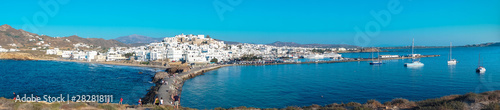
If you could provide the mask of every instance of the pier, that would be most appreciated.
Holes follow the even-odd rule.
[[[168,83],[169,84],[162,84],[161,85],[161,80],[159,80],[160,83],[156,83],[157,85],[160,84],[156,91],[154,92],[157,94],[150,94],[150,96],[145,96],[149,100],[145,100],[145,104],[153,104],[154,102],[155,96],[159,98],[163,98],[164,102],[164,105],[172,105],[173,107],[173,101],[171,98],[172,95],[175,95],[175,93],[182,97],[181,94],[183,84],[185,80],[192,78],[198,75],[200,75],[208,71],[217,69],[223,67],[228,66],[232,66],[230,65],[208,65],[210,66],[198,67],[193,68],[187,72],[177,73],[175,73],[175,76],[167,76],[162,79],[164,81]]]

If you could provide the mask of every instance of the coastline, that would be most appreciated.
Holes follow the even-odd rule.
[[[72,62],[85,63],[89,63],[93,64],[91,63],[101,64],[112,65],[127,66],[142,67],[146,67],[160,69],[165,69],[171,67],[167,65],[168,66],[164,66],[148,65],[137,64],[125,63],[115,62],[111,61],[99,62],[91,62],[76,60],[71,60],[55,59],[39,59],[42,61],[55,61]]]

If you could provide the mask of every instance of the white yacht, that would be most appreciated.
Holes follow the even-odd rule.
[[[457,60],[452,58],[452,44],[450,41],[450,47],[449,60],[447,61],[448,65],[456,65],[458,61]]]
[[[479,53],[479,57],[478,68],[476,68],[476,72],[479,73],[483,73],[487,70],[482,66],[481,65],[481,58]]]
[[[413,38],[412,45],[412,52],[411,57],[412,55],[412,63],[405,63],[404,66],[407,67],[417,67],[424,66],[424,64],[419,61],[414,59],[415,54],[414,53],[414,40]]]
[[[310,55],[305,56],[305,58],[310,59],[323,59],[324,57],[324,55],[314,54]]]

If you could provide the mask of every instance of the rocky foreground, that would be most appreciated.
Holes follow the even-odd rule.
[[[434,99],[430,99],[419,101],[410,101],[406,99],[397,98],[387,102],[381,103],[375,100],[369,100],[363,104],[354,102],[343,104],[338,104],[336,103],[323,106],[318,105],[314,105],[302,107],[291,106],[284,108],[264,108],[266,109],[256,108],[238,107],[226,109],[227,108],[215,108],[215,110],[401,110],[471,110],[500,110],[500,91],[491,91],[478,94],[474,93],[470,93],[463,95],[452,95]],[[144,106],[132,105],[106,104],[100,103],[51,103],[27,103],[15,102],[11,99],[0,98],[0,109],[2,110],[6,109],[29,110],[60,110],[58,109],[67,110],[79,109],[116,110],[173,110],[173,106],[167,105],[158,106],[152,105],[142,105]],[[179,107],[183,110],[194,110],[191,108]]]

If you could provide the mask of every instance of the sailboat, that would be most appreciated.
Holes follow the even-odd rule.
[[[371,63],[370,61],[370,65],[380,64],[384,64],[383,63],[380,59],[379,50],[377,51],[378,53],[377,54],[378,58],[377,56],[377,61],[373,61],[373,59]],[[373,58],[373,52],[372,54],[372,60]]]
[[[478,68],[476,70],[477,73],[483,73],[487,70],[485,68],[481,66],[481,58],[479,53],[479,57]]]
[[[415,57],[414,52],[414,40],[413,38],[412,45],[412,52],[411,57],[412,55],[412,63],[405,63],[404,66],[407,67],[419,67],[425,65],[419,61],[414,59],[414,55]]]
[[[452,58],[452,44],[450,41],[450,49],[449,60],[447,61],[448,65],[456,65],[457,61],[457,60]]]

